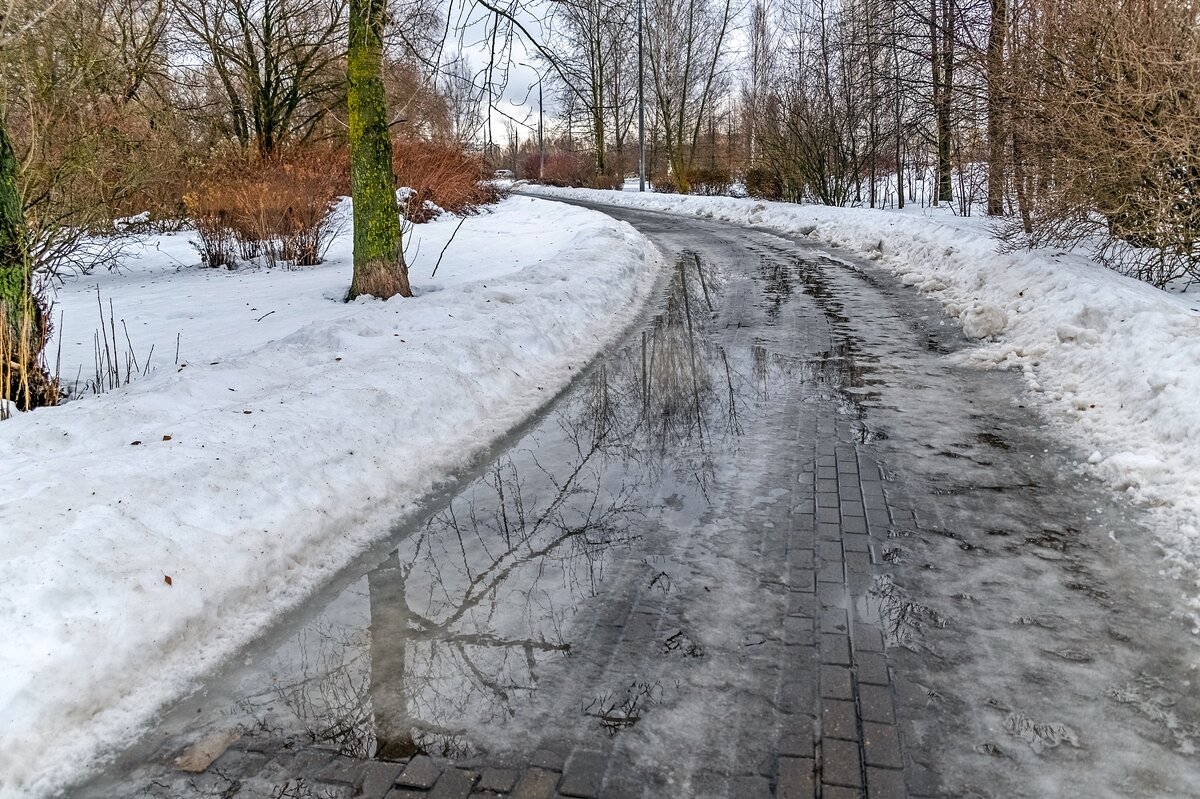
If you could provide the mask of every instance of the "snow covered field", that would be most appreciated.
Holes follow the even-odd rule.
[[[100,322],[95,293],[113,304],[121,350],[126,346],[122,320],[142,364],[153,344],[156,371],[123,389],[1,422],[0,577],[0,797],[37,796],[58,791],[115,743],[129,740],[160,708],[379,538],[426,493],[548,400],[638,315],[663,263],[657,249],[632,229],[593,212],[524,197],[508,199],[489,213],[468,219],[447,250],[435,278],[429,273],[459,220],[449,217],[416,229],[408,250],[417,299],[342,303],[350,278],[348,224],[322,266],[293,270],[202,270],[185,234],[150,237],[119,271],[70,280],[57,295],[64,379],[93,371],[93,336]]]
[[[1103,268],[1083,255],[1045,250],[1000,255],[983,219],[954,217],[948,211],[911,208],[897,212],[663,194],[554,189],[528,185],[524,191],[732,221],[810,237],[887,267],[906,284],[937,297],[979,345],[960,356],[982,368],[1019,368],[1060,433],[1087,457],[1081,468],[1155,510],[1164,557],[1163,572],[1183,580],[1186,596],[1178,610],[1200,627],[1200,295],[1170,294]]]

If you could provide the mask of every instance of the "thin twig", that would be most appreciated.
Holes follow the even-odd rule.
[[[454,230],[451,236],[442,249],[440,253],[434,268],[431,273],[431,277],[434,277],[445,253],[450,245],[454,240],[457,233],[465,221],[467,216],[463,216]]]
[[[127,343],[134,367],[140,372],[140,367],[130,338],[125,320],[123,318],[122,323],[123,331],[126,337]]]

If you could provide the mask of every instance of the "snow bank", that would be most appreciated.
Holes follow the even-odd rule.
[[[738,199],[586,190],[561,190],[530,186],[524,191],[751,224],[816,239],[886,265],[904,283],[937,297],[970,337],[988,340],[961,356],[977,366],[1022,368],[1030,391],[1038,395],[1077,450],[1091,453],[1083,467],[1134,499],[1154,507],[1167,564],[1163,571],[1200,587],[1200,361],[1200,297],[1170,294],[1103,268],[1085,256],[1044,250],[999,255],[984,220],[931,215],[927,208],[903,212],[805,206]],[[1200,633],[1200,600],[1192,590],[1187,610]]]
[[[91,370],[97,284],[106,305],[112,299],[123,349],[122,317],[143,363],[152,344],[159,370],[119,391],[0,422],[0,551],[0,797],[35,796],[59,792],[116,742],[128,741],[164,703],[184,693],[200,673],[228,656],[377,539],[424,494],[547,401],[636,317],[663,261],[656,248],[632,229],[594,212],[528,198],[515,198],[463,224],[433,279],[433,264],[458,222],[450,218],[416,229],[409,250],[417,299],[341,303],[350,279],[350,238],[343,232],[324,266],[298,270],[201,271],[185,236],[153,236],[122,272],[77,279],[59,292],[64,377]]]

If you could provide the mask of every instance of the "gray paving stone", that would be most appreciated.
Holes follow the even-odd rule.
[[[819,515],[820,509],[837,509],[840,503],[839,496],[836,490],[826,492],[818,490],[816,497],[816,505]]]
[[[823,561],[830,562],[840,562],[843,556],[842,541],[822,541],[818,543],[817,553]]]
[[[817,571],[817,579],[818,583],[834,583],[840,586],[845,583],[841,561],[831,563],[827,562],[822,564]]]
[[[783,630],[784,642],[789,645],[798,645],[811,646],[814,642],[814,627],[812,618],[802,616],[786,616],[783,622]]]
[[[856,534],[860,535],[868,532],[866,519],[861,517],[847,516],[842,521],[841,528],[844,533],[849,534]]]
[[[317,799],[351,799],[358,795],[354,786],[340,782],[335,783],[315,781],[311,782],[306,781],[305,785],[309,790],[309,794]]]
[[[557,771],[562,771],[565,764],[568,753],[556,750],[556,749],[545,747],[534,752],[529,761],[530,765],[541,769]]]
[[[572,754],[558,789],[560,795],[574,797],[585,797],[589,799],[600,796],[605,774],[608,764],[608,758],[603,752],[580,750]]]
[[[292,766],[300,776],[312,775],[324,769],[339,756],[335,750],[323,747],[306,748],[298,752]]]
[[[788,551],[788,560],[789,564],[793,570],[802,569],[806,569],[810,570],[814,568],[814,551],[810,549],[798,547],[794,547]]]
[[[825,698],[847,700],[853,700],[854,696],[853,691],[852,673],[849,667],[829,664],[821,664],[820,671],[821,696]]]
[[[842,545],[847,556],[855,552],[870,553],[870,538],[865,534],[845,531],[842,540]]]
[[[856,742],[822,738],[822,782],[826,784],[862,788],[861,766],[859,746]]]
[[[559,773],[536,767],[531,767],[523,772],[510,795],[512,799],[549,799],[553,796],[559,777]]]
[[[839,608],[828,608],[822,610],[820,616],[820,629],[822,633],[843,633],[847,632],[849,628],[848,617],[846,610]]]
[[[636,769],[630,764],[618,765],[615,761],[609,772],[603,792],[604,799],[643,799],[643,797],[656,797],[661,794],[653,786],[647,785],[644,775],[640,775]]]
[[[357,758],[353,758],[346,756],[335,757],[314,775],[316,779],[324,781],[341,782],[353,785],[357,784],[366,764],[370,762]],[[398,774],[402,767],[397,764],[396,773]],[[391,782],[386,787],[391,787]]]
[[[885,510],[887,506],[886,501],[881,492],[874,492],[868,489],[864,486],[864,494],[863,499],[864,505],[868,512],[868,520],[871,520],[870,511],[875,510]]]
[[[729,779],[729,799],[770,799],[771,795],[769,780],[765,777],[759,776],[739,776]]]
[[[815,795],[815,761],[811,758],[805,757],[801,758],[781,757],[779,760],[775,799],[812,799]]]
[[[473,771],[455,768],[448,768],[442,774],[433,788],[428,795],[430,799],[468,799],[473,787],[479,778],[479,774]]]
[[[789,586],[792,591],[804,593],[810,596],[803,601],[811,602],[811,595],[815,593],[816,589],[816,577],[815,570],[811,569],[793,569],[789,577]]]
[[[779,694],[779,703],[784,712],[793,714],[812,712],[816,699],[816,687],[811,679],[793,679],[786,680],[780,687]]]
[[[842,536],[842,529],[840,524],[840,520],[836,519],[830,522],[819,521],[815,522],[814,532],[817,538],[821,540],[831,540],[840,541]]]
[[[386,794],[384,799],[428,799],[428,793],[424,791],[408,788],[398,788],[393,789]]]
[[[893,725],[870,722],[863,722],[863,741],[864,759],[868,766],[875,766],[900,769],[904,766],[897,728]]]
[[[864,721],[891,723],[895,721],[892,694],[889,687],[883,686],[860,684],[859,689],[859,701],[861,715]]]
[[[368,799],[373,799],[384,796],[393,785],[404,768],[403,764],[390,763],[378,761],[368,761],[362,765],[360,773],[354,782],[355,786],[361,789],[362,796]]]
[[[851,662],[849,640],[848,636],[843,634],[821,634],[821,662],[827,664],[842,665],[849,666]]]
[[[862,799],[864,793],[859,789],[840,786],[823,786],[822,799]]]
[[[881,532],[891,525],[890,517],[885,507],[875,508],[868,504],[865,517],[868,525],[874,528],[878,528]]]
[[[410,761],[396,780],[398,787],[430,789],[436,782],[442,771],[428,756],[418,755]]]
[[[882,653],[884,649],[884,641],[882,632],[879,628],[869,625],[860,624],[856,626],[854,634],[854,647],[856,652]],[[861,666],[861,657],[857,659]],[[866,680],[871,683],[875,680]]]
[[[867,791],[868,799],[906,799],[907,795],[903,772],[896,770],[887,770],[875,768],[867,768]]]
[[[868,553],[863,551],[850,551],[845,554],[845,563],[847,570],[851,573],[872,575],[875,570]]]
[[[858,726],[854,701],[834,700],[825,700],[822,706],[822,729],[824,737],[853,740],[858,740]]]
[[[840,508],[842,515],[844,521],[852,517],[861,518],[865,520],[865,510],[863,504],[858,501],[846,501],[844,498],[840,504]]]
[[[503,768],[484,768],[476,790],[500,792],[506,793],[511,791],[519,775],[518,770]]]
[[[836,607],[842,605],[845,600],[846,587],[843,583],[818,582],[817,587],[817,598],[823,607]]]
[[[816,518],[818,524],[838,524],[841,519],[840,514],[836,507],[817,507]]]
[[[869,592],[874,584],[875,577],[872,573],[854,572],[850,572],[847,583],[852,596],[857,597],[866,596]]]
[[[763,755],[758,759],[757,766],[754,772],[769,779],[774,776],[778,758],[778,754],[773,748],[771,752]]]
[[[776,748],[780,756],[789,756],[813,758],[815,749],[815,738],[814,734],[815,718],[797,714],[786,724]]]
[[[882,638],[880,633],[872,627],[864,625],[858,625],[855,631],[856,654],[855,658],[856,674],[860,683],[875,685],[886,685],[890,682],[887,664],[885,656],[880,651],[859,651],[859,640],[860,629],[867,640],[863,643],[874,645],[875,641],[867,631],[874,630],[879,637],[879,644],[882,645]]]

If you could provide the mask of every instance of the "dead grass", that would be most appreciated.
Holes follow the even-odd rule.
[[[12,409],[29,410],[38,407],[58,404],[60,396],[58,380],[50,374],[43,357],[43,345],[51,333],[50,323],[40,302],[34,299],[24,308],[10,310],[6,305],[0,304],[0,420],[7,419]],[[14,311],[16,318],[15,322],[9,322]]]

